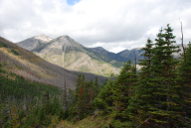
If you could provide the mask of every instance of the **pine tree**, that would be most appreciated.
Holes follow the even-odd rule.
[[[68,101],[67,94],[67,87],[66,83],[67,85],[66,80],[64,77],[64,90],[63,94],[64,92],[63,96],[63,100],[64,110],[67,110],[68,106],[68,102],[67,99]]]
[[[153,48],[150,40],[149,39],[146,46],[144,49],[145,53],[144,54],[145,58],[140,64],[142,65],[142,69],[140,73],[139,82],[135,90],[135,95],[131,98],[129,107],[129,126],[133,128],[135,127],[142,128],[169,128],[182,127],[184,126],[181,121],[183,117],[181,112],[180,95],[179,91],[180,87],[178,83],[177,71],[176,69],[178,61],[174,58],[173,54],[178,52],[178,48],[175,44],[175,37],[172,32],[174,31],[172,29],[168,24],[166,29],[161,29],[157,36],[155,45]]]
[[[178,47],[174,45],[176,43],[172,28],[168,25],[167,24],[167,28],[164,29],[164,33],[162,29],[157,36],[155,47],[153,51],[152,64],[152,69],[151,67],[153,79],[152,77],[152,83],[155,87],[152,94],[153,94],[153,98],[155,102],[152,102],[152,106],[153,106],[151,111],[149,111],[151,117],[150,121],[151,127],[163,127],[172,128],[176,127],[180,125],[178,120],[182,117],[180,113],[180,111],[181,107],[179,102],[177,101],[180,101],[180,96],[178,92],[179,88],[177,81],[177,70],[176,72],[177,61],[173,56],[173,54],[178,52]]]
[[[71,110],[74,118],[75,117],[78,119],[76,120],[82,119],[88,115],[89,114],[93,113],[94,108],[93,103],[95,96],[96,98],[97,92],[97,87],[95,87],[99,84],[95,82],[98,80],[92,81],[86,81],[84,75],[80,75],[77,81],[77,86],[75,92],[75,99],[73,105],[73,110]]]
[[[114,91],[115,81],[111,80],[108,80],[106,84],[105,84],[103,88],[102,87],[97,97],[95,98],[94,103],[94,104],[99,111],[100,109],[103,113],[104,114],[108,114],[112,112],[112,107],[114,106],[113,101],[114,103],[114,94],[113,96]]]
[[[113,122],[113,127],[119,127],[123,128],[127,127],[126,123],[128,119],[127,111],[129,103],[129,100],[130,98],[133,94],[133,89],[136,85],[137,79],[136,70],[134,66],[129,62],[123,67],[123,68],[118,78],[117,77],[116,85],[115,85],[113,94],[114,96],[114,105],[113,109],[114,117],[116,121]]]
[[[152,73],[151,68],[152,64],[151,60],[153,56],[153,45],[151,40],[149,38],[147,41],[146,47],[142,49],[145,52],[143,53],[144,59],[140,61],[141,69],[140,73],[139,74],[139,79],[137,86],[134,88],[135,92],[133,96],[131,98],[129,102],[130,102],[128,108],[129,123],[129,127],[135,127],[141,125],[139,126],[144,127],[147,123],[146,121],[150,119],[151,118],[148,112],[153,108],[151,105],[153,101],[152,100],[152,94],[154,87],[155,86],[151,83],[152,79]]]
[[[85,79],[84,75],[79,75],[77,82],[76,90],[75,95],[76,95],[75,98],[76,96],[75,101],[75,109],[77,110],[75,110],[79,120],[80,119],[81,119],[85,116],[86,110],[84,107],[86,105],[85,100],[86,96],[85,92],[86,93],[85,83]]]

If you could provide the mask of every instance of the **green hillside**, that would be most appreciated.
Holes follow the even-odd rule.
[[[52,123],[52,120],[58,120],[62,115],[61,116],[62,111],[60,103],[60,99],[62,92],[59,88],[44,84],[30,81],[23,78],[12,73],[8,73],[3,70],[1,64],[0,69],[0,127],[3,128],[27,128],[42,127],[46,127]]]

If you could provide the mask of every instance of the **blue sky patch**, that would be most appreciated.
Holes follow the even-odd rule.
[[[81,0],[67,0],[68,5],[73,5],[80,1]]]

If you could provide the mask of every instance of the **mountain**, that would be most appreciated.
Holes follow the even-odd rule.
[[[115,66],[120,67],[121,67],[126,60],[122,57],[114,53],[108,51],[101,47],[97,47],[95,48],[90,48],[88,49],[96,54],[96,56],[97,56],[101,59]]]
[[[95,48],[91,48],[89,49],[96,53],[97,57],[98,55],[99,57],[107,62],[111,63],[117,66],[122,66],[125,62],[130,61],[134,63],[135,59],[135,55],[136,56],[137,62],[143,58],[142,53],[143,55],[143,50],[142,50],[138,48],[130,50],[124,50],[116,54],[108,51],[101,47],[97,47]]]
[[[5,71],[14,73],[25,78],[30,80],[48,84],[63,88],[65,83],[68,88],[75,88],[76,82],[77,79],[79,74],[82,74],[79,72],[75,72],[69,71],[65,69],[50,63],[42,59],[31,52],[20,47],[19,47],[15,44],[1,37],[0,38],[0,65]],[[82,73],[84,74],[86,79],[91,80],[93,80],[97,77],[100,82],[102,81],[102,83],[105,79],[106,78],[87,73]]]
[[[142,50],[139,49],[125,50],[119,53],[113,53],[108,51],[101,47],[91,48],[84,47],[84,46],[80,44],[70,37],[68,36],[60,36],[60,37],[53,39],[48,42],[40,43],[40,45],[35,45],[37,47],[34,47],[35,42],[34,37],[32,39],[30,38],[18,43],[18,45],[33,52],[37,55],[50,62],[51,63],[58,65],[67,69],[76,71],[93,73],[96,74],[107,76],[111,74],[117,74],[120,72],[120,68],[122,67],[125,62],[130,61],[134,62],[135,56],[136,54],[137,62],[141,59]],[[43,40],[39,41],[37,42],[41,42]],[[31,44],[31,49],[30,47]]]
[[[143,59],[142,53],[143,55],[143,50],[141,49],[133,49],[131,50],[125,50],[118,53],[117,52],[117,56],[118,56],[124,59],[124,61],[130,61],[134,63],[135,62],[135,58],[138,63],[139,61],[139,60]]]
[[[116,67],[109,63],[108,63],[95,54],[95,52],[94,52],[89,49],[78,43],[74,40],[68,36],[61,36],[57,38],[52,40],[42,47],[40,48],[42,49],[34,49],[33,52],[37,55],[48,61],[52,63],[60,66],[70,70],[83,72],[87,72],[96,74],[101,75],[108,76],[111,74],[115,74],[119,73],[120,69],[119,67]]]
[[[53,39],[45,35],[38,35],[40,36],[35,36],[30,38],[18,43],[18,45],[30,51],[34,51],[41,48],[42,47],[50,41]]]

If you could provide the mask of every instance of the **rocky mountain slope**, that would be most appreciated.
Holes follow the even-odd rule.
[[[31,52],[22,48],[21,48],[7,40],[1,37],[0,38],[0,66],[5,70],[8,72],[12,72],[27,79],[34,81],[40,82],[57,86],[63,88],[64,86],[65,81],[68,88],[75,88],[76,82],[77,79],[79,74],[82,74],[79,72],[74,72],[66,70],[65,69],[45,61]],[[104,81],[105,79],[106,78],[87,73],[83,73],[88,80],[93,80],[97,77],[99,81]]]
[[[95,54],[94,52],[78,43],[74,40],[68,36],[61,36],[57,38],[52,40],[45,45],[39,49],[39,47],[35,48],[32,50],[35,54],[52,63],[60,66],[70,70],[83,72],[87,72],[96,74],[101,75],[108,76],[111,74],[115,74],[119,73],[120,69],[119,67],[116,67],[109,63],[108,63]],[[22,47],[20,44],[20,43],[18,44]]]
[[[42,45],[36,45],[36,47],[30,46],[33,48],[29,48],[29,44],[35,44],[37,43],[30,38],[26,40],[19,43],[18,44],[18,45],[29,50],[34,52],[35,54],[52,63],[58,65],[67,69],[76,71],[87,72],[102,75],[107,76],[111,74],[118,74],[120,71],[120,69],[125,62],[129,61],[129,60],[133,62],[136,54],[137,60],[140,60],[142,50],[136,49],[123,51],[117,54],[108,51],[101,47],[93,48],[87,48],[77,42],[70,37],[68,36],[60,36],[60,37],[53,39],[48,42],[47,42]],[[26,48],[25,44],[26,42],[27,47],[27,48]],[[27,41],[31,41],[30,43]],[[40,39],[39,42],[41,41]]]

